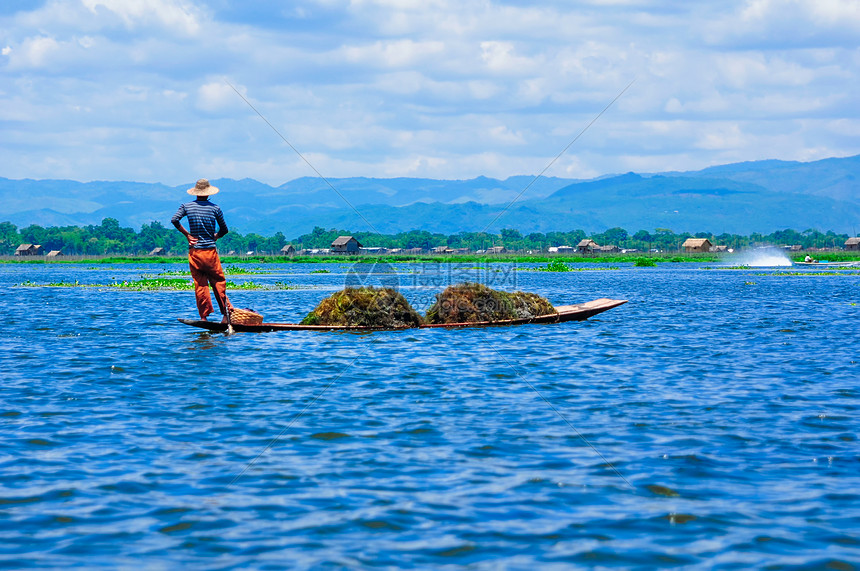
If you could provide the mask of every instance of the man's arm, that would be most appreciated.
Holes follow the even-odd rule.
[[[180,221],[185,214],[184,205],[179,208],[176,214],[172,217],[171,222],[175,228],[183,234],[188,241],[190,247],[197,243],[197,238],[190,234],[190,232],[183,227]]]
[[[176,229],[182,233],[186,238],[188,240],[189,246],[193,246],[198,240],[197,238],[190,234],[190,232],[184,228],[181,224],[179,220],[172,220],[172,223]]]
[[[229,230],[224,219],[222,211],[218,208],[216,215],[216,220],[218,224],[219,229],[217,233],[215,234],[214,239],[217,240],[222,237],[228,234]]]

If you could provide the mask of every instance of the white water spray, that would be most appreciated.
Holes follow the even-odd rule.
[[[740,265],[752,267],[783,267],[792,265],[791,261],[783,250],[773,247],[760,248],[750,251],[744,252],[732,260],[732,265]]]

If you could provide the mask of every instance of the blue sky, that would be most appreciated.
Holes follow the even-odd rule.
[[[205,0],[4,0],[0,5],[0,176],[8,178],[67,178],[77,180],[130,180],[178,185],[203,177],[254,178],[274,185],[314,173],[227,85],[233,83],[324,176],[466,178],[482,175],[501,178],[540,172],[630,81],[636,82],[545,174],[584,179],[609,173],[693,170],[716,164],[769,158],[806,161],[860,153],[860,3],[855,0],[764,0],[701,2],[618,0],[520,2],[491,0],[300,0],[292,2]]]

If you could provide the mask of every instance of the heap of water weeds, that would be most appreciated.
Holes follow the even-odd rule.
[[[527,319],[558,313],[547,299],[533,293],[519,291],[511,293],[492,289],[482,284],[466,282],[461,284],[450,286],[436,296],[436,302],[428,309],[425,319],[426,323],[437,324],[479,322],[520,319]]]
[[[300,322],[304,325],[356,326],[376,328],[395,328],[416,327],[421,324],[422,318],[409,304],[402,294],[391,288],[376,288],[368,286],[357,288],[347,287],[325,299]]]

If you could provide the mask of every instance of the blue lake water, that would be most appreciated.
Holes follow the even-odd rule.
[[[572,567],[847,568],[860,564],[860,450],[857,439],[860,398],[860,275],[855,271],[836,276],[777,276],[772,269],[713,269],[689,264],[552,273],[500,265],[471,278],[542,294],[558,305],[606,297],[631,300],[627,304],[584,322],[465,330],[421,330],[364,334],[300,332],[214,335],[179,324],[176,317],[196,317],[192,292],[132,292],[101,288],[15,287],[25,281],[107,283],[182,265],[1,265],[0,274],[4,326],[0,338],[0,567],[309,568],[568,568]],[[350,275],[348,265],[271,265],[272,275],[230,277],[233,281],[290,282],[301,288],[287,291],[234,291],[232,302],[261,311],[268,321],[296,321],[349,278],[397,286],[421,310],[446,281],[477,270],[401,265],[397,274]]]

